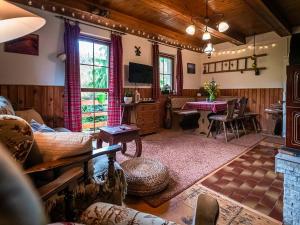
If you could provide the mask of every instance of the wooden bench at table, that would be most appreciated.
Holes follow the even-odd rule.
[[[196,128],[198,119],[199,119],[199,112],[196,110],[186,110],[182,109],[182,108],[186,102],[192,101],[196,101],[194,97],[171,97],[172,117],[172,129],[182,129],[182,127],[180,125],[182,122],[187,121],[190,119],[194,120],[193,119],[194,116],[195,120],[195,127],[192,128]],[[192,123],[194,121],[189,121]]]

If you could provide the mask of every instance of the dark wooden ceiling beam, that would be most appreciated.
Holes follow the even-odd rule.
[[[273,28],[273,29],[278,35],[283,36],[287,36],[291,34],[291,27],[284,17],[283,17],[278,8],[275,6],[273,1],[265,0],[245,0],[245,1],[249,7],[250,8],[262,19]]]
[[[156,36],[155,40],[162,41],[166,41],[166,37],[174,41],[179,43],[175,46],[192,50],[197,49],[201,50],[204,44],[199,38],[194,38],[189,36],[185,36],[180,33],[174,31],[145,21],[140,20],[131,16],[126,15],[113,10],[109,9],[109,18],[99,17],[103,20],[109,22],[110,25],[115,24],[121,24],[123,25],[122,29],[115,27],[115,29],[124,32],[134,34],[132,35],[142,36],[142,33],[145,32],[152,35],[150,36]],[[62,0],[54,0],[45,2],[41,0],[34,0],[32,6],[35,7],[35,3],[38,3],[38,5],[45,4],[50,4],[59,6],[55,12],[62,15],[66,15],[67,12],[73,10],[83,12],[80,14],[86,13],[85,19],[79,18],[80,19],[89,22],[93,22],[93,20],[89,19],[89,15],[91,15],[91,6],[82,1]],[[28,1],[24,0],[12,0],[10,1],[22,4],[27,5]],[[65,7],[65,11],[63,13],[59,8]],[[124,31],[125,27],[130,27],[129,31],[125,30]],[[130,33],[132,29],[136,30],[134,33]],[[164,38],[164,40],[156,38],[158,37]],[[98,17],[95,14],[94,17]],[[140,31],[140,34],[137,32]],[[100,6],[97,7],[101,8]]]
[[[192,23],[191,22],[191,14],[187,9],[180,7],[177,6],[169,1],[153,0],[138,0],[144,3],[143,4],[169,12],[174,15],[176,15],[176,14],[188,24]],[[222,33],[215,29],[213,24],[209,24],[209,26],[208,30],[211,34],[213,36],[221,40],[226,42],[230,42],[237,45],[242,45],[246,43],[246,37],[241,34],[235,31],[229,31]],[[202,22],[195,20],[195,25],[204,31],[206,25]]]

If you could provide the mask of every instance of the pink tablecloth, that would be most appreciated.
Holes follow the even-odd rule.
[[[211,102],[203,101],[199,101],[197,102],[186,102],[182,108],[183,109],[193,109],[207,111],[211,111],[215,113],[220,112],[218,111],[223,111],[227,109],[227,102],[225,101],[219,101]]]

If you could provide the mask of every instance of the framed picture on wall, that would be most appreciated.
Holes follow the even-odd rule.
[[[222,62],[223,64],[223,71],[228,71],[230,67],[229,65],[229,61],[224,61]]]
[[[230,64],[230,70],[232,71],[236,71],[237,69],[237,60],[233,60],[229,62]]]
[[[7,42],[4,45],[4,51],[6,52],[24,54],[30,55],[34,55],[38,56],[39,54],[39,36],[35,34],[30,34],[23,37]]]
[[[196,73],[196,69],[195,64],[191,63],[187,63],[187,73],[190,74],[195,74]]]

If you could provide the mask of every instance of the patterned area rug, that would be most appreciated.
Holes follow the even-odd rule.
[[[197,198],[199,194],[207,194],[212,196],[218,201],[220,209],[220,215],[218,220],[217,225],[273,225],[282,224],[278,221],[274,220],[271,218],[258,213],[234,201],[203,186],[199,182],[192,187],[188,189],[181,194],[176,197],[178,200],[173,207],[171,212],[160,216],[164,218],[175,222],[181,224],[191,225],[193,219],[194,211],[196,207]]]
[[[168,167],[171,179],[167,189],[164,191],[158,194],[144,198],[147,203],[153,207],[157,207],[174,197],[194,184],[202,178],[246,151],[250,147],[261,141],[265,137],[255,134],[249,134],[240,138],[239,140],[233,140],[226,144],[223,139],[208,138],[190,133],[164,131],[157,134],[145,137],[143,140],[143,150],[142,157],[158,160]],[[130,159],[134,153],[135,147],[132,143],[128,143],[128,151],[126,155],[118,154],[116,159],[120,162]]]

